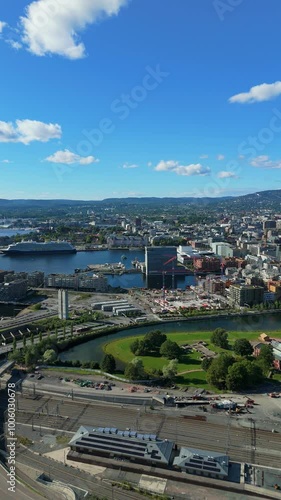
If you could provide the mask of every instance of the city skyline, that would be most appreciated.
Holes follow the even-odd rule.
[[[279,46],[277,21],[280,6],[277,0],[272,0],[270,10],[262,0],[234,2],[202,1],[124,0],[41,0],[32,2],[25,0],[21,6],[0,5],[0,55],[2,63],[2,83],[0,123],[0,198],[71,199],[97,200],[108,198],[139,197],[232,196],[279,188],[281,161],[279,146],[281,131],[281,83],[276,61]]]

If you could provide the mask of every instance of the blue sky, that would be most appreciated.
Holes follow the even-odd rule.
[[[101,199],[109,197],[148,196],[219,196],[243,194],[260,190],[281,188],[281,127],[280,24],[281,5],[279,0],[180,0],[16,0],[0,3],[0,51],[1,73],[0,114],[0,198],[42,198]]]

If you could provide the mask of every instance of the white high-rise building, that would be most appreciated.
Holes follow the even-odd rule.
[[[68,291],[66,290],[60,289],[58,292],[58,313],[59,319],[61,319],[65,320],[69,318],[68,296]]]

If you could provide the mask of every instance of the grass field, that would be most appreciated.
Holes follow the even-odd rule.
[[[183,355],[178,366],[178,375],[176,379],[176,384],[209,388],[206,379],[206,373],[201,370],[201,354],[195,351],[190,354]],[[104,345],[104,351],[118,359],[124,363],[129,363],[135,357],[130,348],[131,343],[137,339],[142,339],[144,336],[133,336],[114,341]],[[204,332],[183,333],[185,332],[167,334],[167,338],[178,343],[179,345],[190,344],[199,341],[204,341],[208,344],[208,348],[215,352],[230,352],[213,345],[210,341],[211,331]],[[143,361],[145,369],[149,372],[153,369],[161,369],[170,362],[163,357],[139,356]],[[249,332],[241,331],[243,332],[232,331],[228,333],[229,344],[232,346],[235,340],[241,338],[246,338],[250,341],[257,340],[262,331]],[[280,332],[267,332],[269,336],[276,337],[280,337]]]

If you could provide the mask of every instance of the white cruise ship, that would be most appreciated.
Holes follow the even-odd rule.
[[[30,254],[35,255],[60,254],[72,254],[76,253],[76,249],[69,243],[65,241],[55,242],[43,242],[45,243],[30,241],[24,241],[9,245],[7,249],[1,251],[6,255],[17,255],[17,256]]]

